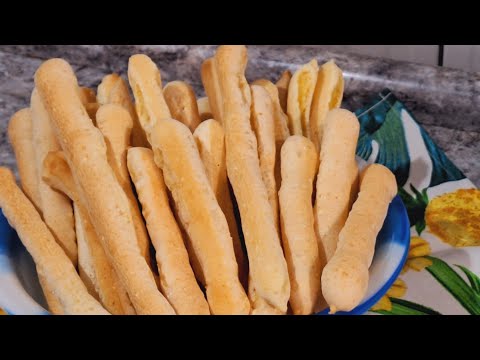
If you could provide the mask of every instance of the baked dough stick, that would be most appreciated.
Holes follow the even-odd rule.
[[[173,118],[184,124],[191,130],[192,134],[200,123],[200,119],[196,97],[193,88],[185,82],[177,81],[173,81],[166,85],[163,91],[165,99]]]
[[[64,310],[65,314],[76,314],[107,315],[108,313],[88,292],[78,275],[72,263],[59,245],[33,205],[16,184],[12,173],[8,168],[0,167],[0,207],[9,223],[16,231],[23,244],[27,249],[35,262],[39,275],[47,281],[55,295],[59,298]]]
[[[290,135],[288,127],[288,119],[287,115],[283,111],[279,101],[279,93],[277,87],[273,83],[265,79],[261,79],[254,82],[253,85],[259,85],[263,87],[269,94],[272,102],[273,108],[275,131],[275,144],[276,148],[275,171],[275,176],[277,191],[277,193],[279,189],[281,184],[281,178],[280,174],[281,172],[280,159],[281,149],[285,141]]]
[[[157,288],[152,272],[140,252],[136,239],[135,229],[131,218],[128,200],[107,160],[106,146],[101,132],[94,127],[79,99],[75,95],[77,80],[69,64],[61,59],[52,59],[43,63],[35,74],[35,82],[40,95],[50,116],[73,175],[81,198],[85,200],[90,218],[97,234],[100,239],[138,314],[174,314],[173,309]]]
[[[300,68],[293,76],[289,84],[287,107],[287,111],[289,122],[290,133],[293,135],[303,135],[309,138],[310,132],[310,127],[309,123],[312,99],[317,81],[318,73],[318,65],[316,60],[313,60]]]
[[[325,298],[330,307],[331,314],[337,311],[350,311],[360,304],[366,293],[369,280],[369,270],[374,254],[377,235],[382,227],[387,214],[389,205],[398,191],[395,177],[390,170],[379,164],[369,165],[362,173],[360,183],[360,193],[339,236],[339,241],[337,251],[325,268],[322,275],[322,290]]]
[[[211,110],[210,107],[209,101],[207,97],[202,97],[204,98],[199,98],[197,101],[197,106],[201,122],[209,119],[213,119],[213,115]]]
[[[249,294],[254,314],[266,312],[270,309],[285,314],[290,293],[290,286],[287,266],[283,253],[270,204],[266,187],[262,179],[255,135],[251,128],[250,121],[250,113],[251,93],[244,74],[247,63],[247,49],[243,46],[220,46],[215,56],[224,102],[224,125],[226,136],[226,154],[227,170],[239,207],[248,255],[250,272],[249,281]]]
[[[231,197],[227,175],[224,131],[222,127],[216,120],[210,119],[200,124],[194,132],[194,137],[211,186],[215,194],[217,200],[226,218],[233,241],[233,245],[238,266],[239,279],[246,290],[248,287],[248,261],[244,252],[240,238]]]
[[[317,236],[320,242],[319,246],[324,253],[328,262],[332,257],[337,247],[338,235],[343,227],[347,218],[351,201],[352,188],[355,184],[358,176],[358,170],[355,160],[355,154],[359,133],[359,123],[355,115],[347,110],[335,109],[328,113],[327,117],[323,144],[320,155],[320,163],[316,186],[315,221]]]
[[[79,264],[80,276],[91,293],[96,294],[108,311],[114,314],[136,314],[126,292],[123,288],[118,277],[113,268],[93,228],[83,200],[79,197],[71,171],[65,158],[62,151],[48,153],[44,161],[44,166],[42,176],[43,180],[53,188],[67,195],[74,203],[77,237],[79,253]],[[91,289],[87,283],[90,283]]]
[[[282,239],[289,272],[291,285],[290,304],[295,315],[308,315],[313,313],[321,291],[320,278],[323,265],[319,253],[317,240],[314,227],[313,209],[311,203],[314,179],[317,172],[318,162],[318,157],[315,147],[311,141],[299,135],[288,138],[283,147],[281,155],[282,165],[282,184],[279,193],[282,233]]]
[[[132,127],[132,120],[129,114],[124,108],[119,105],[113,104],[102,105],[97,114],[97,126],[103,134],[106,141],[107,149],[107,156],[117,178],[129,201],[131,214],[135,228],[136,236],[141,253],[149,265],[152,265],[150,253],[150,241],[137,200],[133,192],[127,166],[127,152],[130,142],[130,138]]]
[[[161,275],[160,282],[161,290],[179,315],[210,315],[208,304],[197,282],[189,261],[188,254],[181,233],[170,208],[168,196],[162,172],[155,164],[152,151],[144,148],[130,148],[128,152],[128,166],[133,181],[136,187],[139,198],[156,253],[157,263]]]
[[[26,108],[19,111],[12,116],[8,126],[8,134],[9,140],[13,148],[15,154],[17,167],[19,170],[20,181],[24,192],[29,199],[35,206],[38,211],[40,211],[40,197],[38,185],[38,179],[36,171],[35,156],[35,152],[33,144],[32,125],[31,113],[30,109]],[[39,280],[50,312],[56,315],[63,315],[63,310],[60,302],[53,292],[51,288],[43,277],[39,274]]]
[[[275,176],[276,151],[275,138],[275,128],[274,123],[273,108],[269,93],[262,86],[252,85],[251,88],[252,97],[251,116],[251,124],[257,139],[259,161],[262,178],[266,188],[268,197],[273,213],[274,224],[278,234],[280,234],[279,229],[279,217],[277,186]]]
[[[17,112],[12,116],[8,126],[8,137],[14,151],[22,189],[25,194],[38,210],[41,211],[41,205],[35,162],[35,151],[32,140],[33,136],[31,112],[28,107]]]
[[[117,74],[111,74],[104,77],[97,90],[97,100],[100,105],[113,104],[122,105],[129,113],[133,122],[133,126],[132,130],[131,139],[132,146],[150,147],[144,131],[140,123],[131,97],[129,91],[127,83],[122,77]]]
[[[79,90],[79,96],[81,101],[83,105],[86,105],[90,103],[95,103],[97,102],[96,98],[95,91],[89,88],[85,87],[80,87]]]
[[[277,81],[276,86],[278,89],[279,99],[283,112],[287,112],[288,90],[289,86],[292,76],[291,72],[288,70],[284,72],[283,72],[279,80]]]
[[[340,107],[343,98],[344,82],[342,71],[333,60],[321,65],[318,75],[317,82],[312,102],[310,120],[310,137],[318,150],[320,150],[322,141],[326,115],[332,109]]]
[[[171,118],[171,114],[167,104],[163,95],[161,77],[160,72],[154,62],[146,55],[139,54],[130,56],[128,68],[128,77],[136,102],[136,110],[140,124],[145,132],[148,140],[151,144],[150,137],[151,129],[156,125],[159,120],[166,118]]]
[[[249,301],[238,277],[238,268],[227,221],[217,201],[210,185],[193,137],[189,129],[178,121],[170,119],[163,119],[157,124],[151,135],[152,146],[155,156],[155,162],[163,171],[165,183],[170,191],[177,207],[180,220],[189,236],[205,277],[207,298],[212,314],[218,315],[225,314],[249,314],[250,308]]]
[[[35,160],[39,191],[41,204],[40,204],[42,216],[45,222],[50,229],[60,245],[72,261],[73,265],[76,266],[78,254],[74,226],[74,220],[72,204],[66,196],[52,189],[41,179],[41,175],[43,167],[43,161],[48,152],[60,150],[60,146],[56,138],[52,127],[50,118],[36,89],[34,89],[31,98],[33,142],[35,150]]]
[[[219,122],[223,125],[223,112],[224,110],[223,105],[222,92],[220,86],[218,70],[217,69],[213,58],[209,58],[203,62],[201,69],[201,77],[202,81],[210,106],[210,108],[213,114],[213,118]]]

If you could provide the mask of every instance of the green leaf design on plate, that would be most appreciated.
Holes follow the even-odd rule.
[[[473,291],[478,295],[480,295],[480,279],[478,276],[468,269],[460,265],[455,265],[462,270],[467,277],[470,283],[470,285]]]
[[[392,304],[392,311],[380,310],[373,311],[373,312],[385,315],[442,315],[442,314],[428,307],[405,300],[391,297],[390,300]]]
[[[480,294],[467,284],[453,268],[444,261],[434,257],[429,256],[425,257],[432,261],[432,265],[426,268],[426,269],[466,310],[473,315],[480,315]]]
[[[413,185],[410,185],[411,191],[415,194],[415,198],[403,188],[399,188],[399,194],[407,210],[407,212],[411,226],[415,226],[418,235],[421,235],[426,226],[425,219],[425,212],[429,202],[429,199],[427,193],[427,189],[423,189],[420,193]]]

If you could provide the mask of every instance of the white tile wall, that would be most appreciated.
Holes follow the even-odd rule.
[[[472,71],[480,72],[480,45],[445,45],[444,50],[444,66],[445,66]]]

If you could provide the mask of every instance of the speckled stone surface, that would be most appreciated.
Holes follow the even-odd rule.
[[[364,106],[375,94],[388,87],[410,110],[457,166],[479,186],[480,182],[480,73],[468,73],[463,71],[395,61],[364,56],[326,51],[314,46],[290,46],[271,45],[267,46],[249,46],[249,64],[246,75],[249,80],[264,78],[276,80],[285,69],[295,70],[298,66],[315,58],[321,63],[334,58],[344,72],[346,80],[344,107],[353,110]],[[203,60],[213,54],[216,46],[162,45],[123,46],[119,45],[89,45],[61,46],[43,45],[29,46],[9,45],[0,47],[0,165],[15,166],[11,149],[6,139],[6,126],[11,115],[17,110],[28,105],[33,83],[33,75],[42,60],[53,57],[63,57],[72,64],[82,85],[96,87],[104,75],[116,71],[125,76],[129,56],[141,52],[149,55],[159,65],[164,83],[177,79],[189,82],[201,97],[203,93],[200,76],[200,66]]]

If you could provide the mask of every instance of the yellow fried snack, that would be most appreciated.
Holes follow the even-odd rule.
[[[131,138],[132,146],[150,147],[148,141],[141,125],[140,125],[138,117],[126,82],[122,77],[117,74],[111,74],[104,77],[98,88],[97,100],[99,105],[116,104],[125,108],[129,113],[133,123]]]
[[[320,154],[320,164],[317,179],[315,209],[315,225],[321,251],[325,254],[327,261],[331,259],[337,246],[338,236],[346,221],[352,200],[352,194],[355,194],[354,188],[358,177],[358,169],[355,158],[355,154],[360,126],[358,121],[354,114],[346,110],[336,109],[328,113],[325,134],[325,141]]]
[[[292,76],[291,72],[288,70],[284,72],[283,72],[279,80],[277,81],[276,86],[278,89],[278,93],[280,104],[284,113],[288,112],[287,111],[288,93],[289,86]]]
[[[178,121],[171,119],[165,119],[160,121],[152,131],[151,140],[157,166],[161,168],[164,175],[165,183],[170,191],[178,210],[178,214],[185,230],[188,234],[205,277],[207,298],[212,314],[249,314],[250,304],[238,276],[238,268],[227,221],[217,201],[209,182],[192,134],[187,127]]]
[[[198,126],[194,133],[194,136],[200,156],[205,167],[206,173],[217,200],[227,220],[230,231],[232,237],[235,254],[239,270],[239,279],[246,290],[248,287],[248,262],[241,243],[238,226],[235,217],[233,205],[228,182],[226,164],[226,156],[224,136],[224,131],[222,127],[216,120],[211,119],[205,121]]]
[[[184,244],[181,232],[170,208],[168,196],[162,172],[155,164],[152,151],[144,148],[130,148],[128,152],[128,167],[139,197],[152,241],[155,248],[158,268],[161,275],[160,286],[163,293],[179,315],[210,315],[208,304],[196,280],[189,262],[188,254]]]
[[[279,193],[282,235],[283,246],[288,266],[291,286],[290,305],[295,315],[309,315],[313,312],[321,294],[320,275],[324,264],[320,256],[314,225],[314,218],[311,200],[312,196],[314,179],[318,169],[318,156],[312,142],[304,137],[297,135],[288,138],[281,151],[282,177],[282,183]]]
[[[173,81],[166,85],[163,90],[164,96],[173,118],[185,124],[191,131],[193,133],[200,122],[200,117],[195,93],[192,87],[185,82],[177,81]]]
[[[78,85],[76,77],[68,63],[60,59],[52,59],[43,63],[35,74],[35,83],[57,134],[81,196],[85,201],[92,223],[107,253],[112,260],[114,267],[138,314],[175,314],[173,309],[158,289],[153,274],[139,250],[128,200],[107,160],[107,148],[102,134],[92,123],[76,93]]]
[[[77,264],[77,248],[72,204],[66,196],[52,189],[41,179],[41,175],[43,167],[43,161],[48,152],[60,150],[60,146],[56,138],[54,131],[52,127],[50,118],[36,89],[32,92],[31,101],[33,141],[35,149],[35,161],[41,205],[40,203],[42,217],[47,225],[50,229],[60,245],[71,259],[74,266]]]
[[[209,101],[207,97],[202,97],[204,98],[199,98],[197,101],[197,106],[201,122],[205,121],[209,119],[213,119],[214,117],[210,107]]]
[[[250,120],[251,92],[245,77],[245,70],[247,63],[247,49],[243,46],[220,46],[215,56],[215,64],[218,70],[224,108],[224,123],[225,133],[227,170],[239,207],[248,255],[250,272],[249,287],[249,295],[252,305],[254,314],[271,312],[285,314],[290,293],[290,286],[287,265],[285,260],[268,198],[267,190],[262,178],[255,135],[251,127]]]
[[[476,189],[461,189],[451,193],[442,195],[431,200],[426,209],[425,216],[426,223],[430,232],[436,235],[439,239],[448,244],[455,247],[480,246],[480,190]]]
[[[343,73],[333,60],[321,65],[319,72],[311,107],[310,124],[310,137],[318,150],[320,150],[323,137],[326,115],[331,110],[340,107],[343,98],[344,84]]]
[[[39,277],[43,277],[61,304],[65,314],[78,315],[108,315],[107,311],[90,295],[77,273],[71,261],[59,245],[33,205],[16,184],[14,176],[9,169],[0,167],[0,208],[10,224],[16,231],[20,239],[32,257],[36,265]]]
[[[367,167],[361,174],[360,187],[360,193],[339,236],[338,246],[334,255],[326,265],[321,278],[323,295],[330,307],[330,312],[334,313],[338,311],[351,311],[362,301],[367,291],[369,279],[369,271],[374,255],[376,239],[386,217],[389,205],[397,193],[397,185],[395,177],[389,169],[380,164],[374,164]]]
[[[295,72],[289,84],[287,106],[287,111],[289,122],[289,127],[291,135],[303,135],[306,137],[310,137],[310,126],[309,124],[312,100],[318,76],[318,64],[316,60],[313,60]]]

